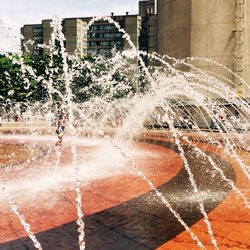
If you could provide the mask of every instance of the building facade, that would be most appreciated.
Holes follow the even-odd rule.
[[[22,44],[22,51],[34,55],[40,55],[48,53],[48,49],[39,47],[39,44],[44,44],[49,45],[51,38],[51,36],[53,29],[51,25],[52,20],[48,19],[49,20],[42,20],[42,24],[28,25],[24,25],[21,29],[21,33],[23,37]],[[72,54],[76,53],[81,56],[85,55],[87,52],[87,37],[85,33],[86,28],[87,24],[86,22],[79,18],[66,18],[68,19],[63,19],[62,24],[63,32],[65,36],[65,47],[68,53]],[[27,42],[30,40],[31,42]]]
[[[230,70],[248,82],[250,81],[250,68],[249,51],[248,47],[250,43],[250,7],[246,0],[159,0],[141,0],[139,3],[139,15],[129,15],[129,14],[117,16],[112,13],[110,17],[117,22],[130,36],[132,41],[137,49],[151,53],[155,51],[162,55],[167,55],[179,59],[189,57],[205,58],[209,60],[198,60],[194,61],[194,65],[203,70],[209,71],[227,78],[232,81],[234,87],[236,87],[240,96],[250,95],[244,87],[239,79],[219,66],[210,61],[214,61],[225,66]],[[86,37],[85,33],[86,27],[92,17],[82,17],[80,18],[67,18],[62,21],[63,31],[66,39],[65,44],[68,53],[72,54],[76,53],[82,56],[89,54],[97,54],[101,53],[107,56],[111,56],[113,49],[120,51],[127,49],[129,45],[115,26],[107,21],[101,20],[94,22],[89,29]],[[52,20],[43,20],[41,24],[28,25],[24,25],[21,30],[23,37],[23,45],[29,40],[33,40],[32,44],[27,44],[26,50],[33,55],[39,55],[47,52],[39,47],[38,44],[45,43],[49,43],[52,31],[50,24]],[[143,57],[144,61],[148,65],[147,55]]]
[[[39,49],[38,44],[42,44],[43,42],[43,32],[42,25],[40,24],[31,24],[29,25],[24,25],[21,29],[21,33],[22,37],[23,37],[21,42],[22,50],[23,52],[27,52],[35,56],[40,55],[43,53],[42,49]]]
[[[77,53],[80,57],[89,54],[102,54],[109,57],[114,49],[121,51],[129,47],[129,45],[123,37],[123,33],[118,30],[115,25],[105,20],[99,20],[93,23],[89,28],[86,35],[86,28],[92,17],[85,17],[81,18],[65,18],[62,22],[62,28],[65,38],[65,48],[70,55]],[[40,44],[49,44],[49,43],[53,29],[51,25],[52,20],[42,20],[42,24],[38,24],[24,25],[21,29],[21,33],[23,37],[22,44],[22,51],[34,55],[46,54],[48,51],[38,46]],[[141,17],[138,15],[129,15],[127,12],[126,15],[115,16],[111,12],[111,18],[119,24],[121,28],[125,30],[129,35],[135,47],[139,49],[139,40],[141,29]]]
[[[244,0],[222,0],[218,1],[214,0],[158,0],[157,7],[157,52],[163,55],[166,54],[175,58],[196,57],[200,57],[210,59],[224,65],[233,72],[237,74],[247,82],[249,82],[250,78],[249,51],[248,46],[250,43],[249,31],[250,33],[250,5]],[[226,71],[220,66],[206,60],[196,60],[195,66],[223,76],[231,80],[239,95],[245,97],[249,97],[250,95],[239,80],[230,73]]]
[[[128,48],[129,46],[128,42],[123,38],[123,33],[118,30],[115,25],[105,20],[99,20],[89,27],[87,34],[88,39],[87,44],[87,53],[90,54],[100,53],[107,56],[111,56],[113,48],[118,51],[121,51]],[[141,28],[141,17],[138,15],[129,15],[127,12],[126,15],[116,16],[111,12],[111,17],[114,21],[118,23],[121,29],[124,29],[129,36],[136,48],[139,48],[139,39]],[[85,18],[84,20],[88,22],[92,18]]]
[[[156,33],[157,29],[156,24],[157,26],[156,4],[155,0],[149,0],[147,1],[139,1],[139,14],[141,17],[141,23],[140,44],[140,50],[145,51],[149,53],[155,52],[156,50],[156,44],[157,46],[156,39],[157,35]],[[148,57],[144,55],[144,61],[147,66],[148,64]]]
[[[155,0],[150,0],[148,1],[139,1],[139,14],[141,17],[142,22],[141,26],[142,26],[141,30],[140,39],[140,50],[146,51],[150,53],[156,51],[156,16],[157,18],[156,11]]]

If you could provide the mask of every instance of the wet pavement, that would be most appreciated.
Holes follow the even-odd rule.
[[[85,216],[85,231],[86,249],[198,249],[196,244],[169,210],[148,187],[145,182],[132,173],[128,166],[120,172],[100,178],[95,178],[82,185],[82,194]],[[212,247],[200,210],[187,174],[183,167],[183,163],[174,144],[161,138],[154,140],[150,139],[136,144],[136,149],[142,153],[132,156],[135,163],[164,195],[173,207],[193,230],[208,249]],[[185,155],[199,189],[220,249],[250,249],[250,242],[250,216],[249,212],[231,190],[228,184],[212,171],[212,167],[202,157],[195,154],[192,147],[184,146]],[[28,195],[24,200],[19,194],[13,194],[23,212],[44,249],[79,249],[74,202],[74,192],[72,188],[73,183],[68,181],[59,184],[53,188]],[[16,250],[29,249],[34,249],[30,240],[26,236],[17,219],[9,210],[5,202],[1,202],[0,209],[1,214],[0,223],[0,249],[12,249]],[[238,167],[231,159],[223,159],[222,151],[215,146],[200,143],[199,147],[204,149],[224,172],[227,177],[236,182],[237,186],[243,190],[245,195],[249,197],[249,181],[245,180]],[[56,162],[55,150],[46,151],[44,144],[40,143],[43,147],[44,155],[35,158],[34,162],[24,165],[18,176],[25,176],[30,172],[25,170],[31,168],[35,163],[40,166],[45,161]],[[59,166],[62,170],[71,160],[70,146],[65,143],[60,160]],[[97,146],[90,147],[78,144],[77,148],[79,157],[87,153],[89,158],[94,157],[93,152],[97,150]],[[16,174],[6,176],[5,172],[4,180],[15,180]],[[247,152],[243,157],[248,160]],[[8,145],[17,141],[13,140]]]

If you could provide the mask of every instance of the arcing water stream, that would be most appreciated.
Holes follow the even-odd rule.
[[[249,209],[249,199],[235,186],[234,182],[226,177],[221,169],[206,152],[202,151],[188,136],[190,132],[205,140],[219,145],[223,144],[224,154],[234,158],[249,181],[250,177],[250,167],[239,156],[237,149],[249,150],[250,107],[248,101],[238,96],[231,80],[220,75],[200,70],[191,63],[195,60],[209,60],[198,58],[190,58],[179,60],[165,56],[150,54],[137,50],[127,33],[110,17],[98,17],[90,21],[87,28],[100,19],[113,24],[130,46],[130,49],[120,52],[116,52],[110,59],[99,55],[90,60],[79,60],[78,56],[69,56],[64,46],[65,38],[63,34],[60,19],[55,18],[52,23],[53,31],[50,44],[40,46],[49,49],[52,61],[53,55],[58,55],[62,60],[62,70],[48,66],[46,76],[38,75],[37,69],[26,65],[22,58],[7,54],[14,64],[20,65],[23,76],[27,75],[42,82],[48,93],[48,99],[43,104],[26,102],[27,109],[26,114],[40,119],[49,113],[56,117],[58,112],[68,113],[68,130],[71,137],[71,151],[73,159],[72,163],[75,170],[75,186],[78,233],[79,231],[79,249],[85,249],[84,228],[84,216],[79,174],[80,164],[77,159],[78,154],[75,144],[78,135],[83,130],[90,131],[95,137],[104,134],[110,127],[114,130],[112,139],[106,138],[128,163],[131,168],[154,190],[158,197],[174,215],[182,226],[186,229],[200,248],[205,248],[202,242],[170,204],[168,200],[159,192],[153,184],[126,154],[123,149],[123,140],[134,140],[142,132],[147,133],[148,129],[166,129],[177,147],[189,177],[200,211],[203,216],[212,244],[215,249],[219,248],[214,234],[197,185],[184,153],[182,141],[193,146],[196,153],[209,161],[213,167],[215,174],[219,173],[222,177],[243,200],[245,204]],[[41,245],[32,232],[29,225],[7,191],[2,182],[2,189],[7,196],[11,207],[19,219],[37,249],[42,249]],[[89,85],[81,84],[76,94],[73,89],[75,80],[80,81],[88,77]],[[56,76],[63,84],[65,88],[60,89],[53,82],[55,72],[61,72]],[[11,92],[8,100],[4,100],[16,111],[21,104],[11,104]],[[83,102],[75,101],[78,93],[88,96]],[[147,56],[151,61],[148,68],[144,65],[143,57]],[[245,91],[250,93],[250,86],[242,80]],[[29,89],[31,79],[27,77],[25,83]],[[61,157],[59,149],[56,164],[58,165]],[[56,103],[54,98],[55,94],[60,100],[60,104]],[[190,70],[181,70],[182,65]],[[224,70],[229,71],[222,65],[218,65]]]

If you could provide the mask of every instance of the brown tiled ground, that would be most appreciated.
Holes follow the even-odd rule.
[[[73,190],[74,182],[62,184],[65,186],[55,189],[45,190],[36,195],[31,195],[23,199],[19,194],[11,193],[14,199],[35,233],[50,229],[72,221],[76,219],[76,211],[74,203],[75,195]],[[116,176],[98,180],[92,182],[82,188],[82,196],[84,207],[84,212],[86,216],[114,206],[136,197],[150,190],[143,180],[131,173],[128,168],[122,176]],[[139,143],[136,147],[149,153],[154,151],[158,153],[135,159],[134,160],[139,167],[157,187],[177,175],[181,168],[182,162],[178,154],[168,149],[155,145]],[[27,236],[15,215],[10,210],[5,200],[0,206],[1,215],[0,220],[0,243]],[[66,164],[72,161],[70,146],[65,142],[61,148],[62,154],[58,171]],[[53,150],[48,151],[45,156],[36,160],[41,169],[44,164],[44,159],[49,162],[55,162],[55,151],[59,149],[53,145]],[[18,178],[28,175],[34,165],[34,162],[23,165],[18,171]],[[89,153],[89,158],[91,158],[91,152],[95,152],[95,148],[86,148],[82,146],[77,146],[78,155],[87,150]],[[17,178],[17,173],[10,171],[2,176],[5,180],[10,179]],[[80,162],[85,160],[78,157]],[[152,164],[154,164],[154,168],[152,170]],[[20,194],[24,196],[27,194]]]
[[[220,249],[229,249],[233,250],[250,249],[250,209],[246,207],[242,200],[232,191],[223,203],[222,203],[211,212],[209,214],[209,218],[212,224],[212,228],[213,230]],[[200,148],[219,155],[226,160],[230,162],[236,172],[236,185],[248,199],[248,202],[250,199],[250,182],[244,174],[237,163],[231,158],[224,155],[222,149],[215,146],[209,145],[202,143],[196,143]],[[189,234],[184,232],[160,247],[156,250],[174,250],[199,249],[190,238]],[[214,249],[211,245],[210,239],[205,225],[203,221],[200,221],[192,226],[192,230],[197,233],[207,249]],[[250,153],[248,152],[239,150],[238,153],[246,165],[250,166]]]
[[[21,199],[18,204],[20,208],[24,213],[34,232],[38,232],[51,229],[76,219],[74,201],[74,194],[71,183],[59,189],[41,192],[38,197],[30,195],[28,199]],[[232,191],[224,202],[208,214],[220,249],[250,249],[250,210],[244,207],[242,200],[237,197]],[[121,176],[110,177],[89,183],[89,185],[82,187],[82,196],[84,204],[84,211],[86,215],[92,214],[114,206],[138,196],[150,190],[146,184],[128,171]],[[149,155],[145,157],[134,159],[136,163],[157,187],[177,175],[180,170],[182,163],[181,159],[174,151],[155,145],[139,143],[138,147],[144,149],[149,152],[158,152],[157,159]],[[16,217],[10,212],[5,202],[0,204],[1,217],[0,218],[0,242],[5,242],[26,236]],[[223,156],[222,150],[215,146],[199,143],[198,146],[209,152],[222,156],[234,167],[237,177],[236,185],[250,200],[250,183],[243,174],[236,162],[229,158]],[[199,249],[194,242],[193,242],[188,233],[183,232],[157,249]],[[213,249],[210,242],[206,227],[202,220],[192,226],[192,230],[196,233],[208,249]],[[69,145],[64,144],[62,149],[61,168],[72,159]],[[18,176],[24,176],[29,173],[29,168],[32,168],[32,164],[25,164],[23,170],[18,172]],[[46,161],[55,161],[55,149],[47,152],[46,156]],[[239,153],[246,163],[250,164],[250,157],[248,152],[240,151]],[[77,151],[82,152],[87,150],[82,146],[78,146]],[[41,157],[35,160],[42,164],[45,158]],[[9,175],[7,179],[16,178],[16,173],[13,176]],[[18,201],[20,196],[13,194],[14,198]],[[96,150],[92,147],[89,152]],[[154,167],[152,170],[152,163]]]

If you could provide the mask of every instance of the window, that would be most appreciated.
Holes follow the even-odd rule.
[[[110,55],[111,54],[111,50],[109,49],[101,49],[99,52],[104,55]]]
[[[92,38],[103,38],[103,33],[94,33],[94,37],[93,35]]]
[[[33,29],[33,33],[42,33],[42,31],[43,31],[41,27],[34,27]]]
[[[101,41],[100,44],[102,46],[109,46],[110,45],[109,41]]]
[[[88,49],[87,52],[87,54],[92,54],[96,53],[96,50],[92,49]]]
[[[104,36],[106,38],[110,38],[111,37],[111,33],[105,33]]]
[[[121,46],[119,45],[122,45],[122,41],[117,41],[116,40],[115,45]]]
[[[115,26],[113,25],[105,25],[104,28],[104,30],[114,30],[115,28]]]
[[[92,25],[91,28],[92,31],[96,31],[97,30],[97,26],[96,25]]]
[[[82,37],[84,38],[88,37],[87,36],[85,29],[83,32],[82,30]]]
[[[153,14],[154,12],[153,8],[149,8],[148,10],[147,8],[147,14]]]
[[[88,46],[96,46],[98,44],[94,41],[89,41],[88,44]]]
[[[34,42],[37,43],[43,43],[43,38],[39,36],[37,36],[33,38]]]
[[[147,14],[153,14],[153,8],[148,8],[147,10]]]

